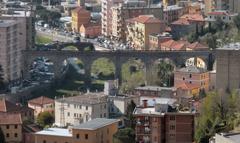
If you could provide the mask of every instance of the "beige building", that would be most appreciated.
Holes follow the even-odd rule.
[[[21,114],[15,113],[0,113],[0,127],[4,134],[6,143],[21,143],[23,139],[22,130],[22,121]]]
[[[108,96],[109,102],[109,114],[114,115],[125,115],[127,110],[128,105],[130,105],[132,101],[137,105],[139,105],[139,96],[133,95],[118,95],[114,96]]]
[[[181,17],[184,13],[184,8],[177,5],[173,5],[165,7],[163,11],[163,15],[164,21],[168,24],[169,24],[174,21]]]
[[[129,20],[127,26],[127,41],[130,42],[131,45],[134,49],[139,50],[148,50],[149,48],[149,35],[153,33],[160,33],[164,31],[165,29],[165,23],[156,18],[152,15],[141,15],[137,17]]]
[[[163,10],[162,6],[156,5],[149,5],[149,7],[145,1],[125,1],[127,2],[116,5],[112,7],[112,31],[111,35],[114,39],[126,41],[126,20],[132,18],[136,17],[140,15],[146,15],[150,14],[157,18],[161,20],[163,19]]]
[[[52,128],[46,129],[39,132],[35,133],[35,143],[75,143],[79,142],[84,143],[112,143],[113,141],[113,136],[118,130],[118,120],[114,119],[110,119],[98,118],[76,126],[75,126],[68,128],[70,129]]]
[[[31,100],[28,101],[28,107],[33,109],[34,111],[34,116],[37,117],[41,112],[45,112],[46,111],[52,114],[54,114],[54,100],[50,98],[44,96],[40,96],[42,97],[35,98]]]
[[[82,123],[96,118],[108,118],[108,111],[107,96],[106,96],[102,93],[86,93],[86,94],[65,98],[63,98],[55,100],[55,124],[59,126],[63,126],[74,125]]]

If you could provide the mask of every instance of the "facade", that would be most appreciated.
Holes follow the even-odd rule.
[[[22,143],[23,139],[22,126],[22,121],[21,114],[13,113],[0,113],[0,127],[5,137],[5,139],[6,143]]]
[[[231,12],[235,13],[239,13],[240,11],[240,1],[238,0],[229,0],[229,8]]]
[[[173,107],[174,109],[174,104],[169,105],[169,102],[165,103],[157,103],[153,106],[148,106],[148,101],[144,99],[143,104],[143,105],[136,108],[135,109],[133,114],[135,117],[136,121],[136,125],[135,129],[136,133],[136,142],[139,143],[145,142],[158,143],[192,143],[194,139],[194,113],[189,112],[175,111],[171,111],[169,110],[169,106]]]
[[[215,11],[216,7],[216,0],[204,0],[205,7],[204,14],[206,15],[210,12],[211,12]]]
[[[171,5],[173,6],[168,6],[164,8],[163,13],[163,17],[164,21],[168,24],[173,23],[171,22],[175,21],[184,14],[184,8],[177,5]]]
[[[108,96],[109,104],[109,114],[114,115],[125,115],[127,110],[128,105],[133,101],[136,105],[139,105],[139,96],[131,95],[117,95],[115,96]]]
[[[177,94],[177,89],[173,87],[168,87],[152,86],[145,86],[143,87],[139,87],[135,88],[133,94],[136,95],[140,96],[141,98],[142,96],[149,97],[162,97],[171,98],[176,96]]]
[[[240,78],[239,59],[239,50],[240,44],[238,43],[232,43],[228,45],[226,45],[222,48],[219,48],[216,52],[217,69],[216,70],[216,89],[219,90],[225,91],[229,90],[231,91],[237,89],[239,89],[240,85],[239,80],[240,82]]]
[[[123,1],[121,0],[102,0],[102,8],[101,12],[102,16],[102,23],[101,21],[102,25],[101,27],[102,29],[102,35],[107,36],[111,36],[112,32],[112,9],[111,9],[115,4],[120,3]]]
[[[59,126],[77,125],[78,124],[97,118],[108,118],[108,105],[107,96],[102,93],[86,93],[86,94],[65,98],[63,98],[55,100],[55,124]]]
[[[192,95],[198,95],[199,91],[203,89],[206,91],[210,90],[209,89],[209,73],[207,70],[200,68],[198,68],[194,66],[190,66],[183,68],[179,69],[174,72],[174,87],[179,88],[181,88],[187,90],[189,89],[190,90]]]
[[[166,7],[172,5],[176,5],[177,4],[179,0],[163,0],[162,3],[164,7]]]
[[[68,129],[55,128],[51,128],[43,130],[39,132],[35,133],[35,143],[52,143],[50,142],[59,143],[74,143],[78,142],[91,143],[112,143],[113,141],[113,136],[118,130],[118,120],[114,119],[111,119],[97,118],[82,124],[74,126]]]
[[[72,11],[72,28],[74,32],[78,32],[80,31],[80,27],[83,25],[88,24],[90,22],[91,16],[90,11],[88,11],[83,7],[78,7]]]
[[[154,5],[146,5],[148,4],[144,1],[125,1],[127,2],[116,5],[112,7],[112,31],[111,35],[114,39],[126,41],[126,20],[128,19],[137,17],[141,15],[148,15],[150,14],[157,18],[161,20],[163,19],[163,10],[162,6]]]
[[[221,134],[216,133],[215,135],[215,139],[211,142],[209,143],[238,143],[240,139],[240,133],[236,132],[238,133],[219,133]]]
[[[161,45],[162,43],[167,41],[172,40],[172,38],[171,34],[164,32],[162,33],[153,33],[149,35],[149,49],[152,50],[161,50]]]
[[[213,11],[215,12],[211,12],[207,14],[207,16],[206,21],[211,22],[215,22],[218,18],[222,20],[223,22],[228,23],[233,23],[234,19],[234,17],[235,17],[239,14],[235,13],[230,13],[226,11]]]
[[[50,98],[43,96],[36,98],[28,101],[28,107],[33,109],[34,111],[34,115],[36,118],[39,114],[39,113],[47,111],[51,113],[52,114],[54,114],[54,109],[55,111],[54,104],[54,100]]]
[[[127,25],[127,41],[130,42],[131,46],[135,49],[138,50],[148,50],[149,48],[149,35],[153,33],[160,33],[164,31],[165,29],[165,23],[156,18],[152,15],[141,15],[135,18],[131,19],[130,19]]]
[[[100,36],[101,34],[101,27],[100,23],[91,23],[87,24],[82,24],[79,31],[82,37],[90,38],[94,38]]]

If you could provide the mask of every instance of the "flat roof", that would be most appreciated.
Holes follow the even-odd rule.
[[[4,20],[0,19],[0,27],[8,27],[13,25],[17,23],[16,22],[15,20]]]
[[[172,90],[173,91],[177,89],[174,87],[167,87],[153,86],[144,86],[142,87],[138,87],[134,89],[139,90],[150,90],[155,91],[168,90]]]
[[[119,121],[118,119],[114,119],[100,118],[96,118],[94,119],[89,121],[76,126],[73,126],[73,129],[78,129],[91,130],[95,130],[99,128],[101,128],[108,125],[115,123]]]
[[[240,143],[240,133],[229,133],[223,134],[225,133],[221,134],[218,135],[223,136],[226,138],[227,138],[235,143]]]
[[[240,50],[240,42],[234,42],[236,43],[231,43],[227,44],[220,48],[217,48],[217,50]]]
[[[2,13],[4,14],[2,14],[3,18],[5,16],[20,17],[30,17],[31,15],[31,11],[25,10],[27,11],[21,10],[23,11],[13,11],[13,13],[9,14]]]
[[[140,96],[140,104],[143,105],[143,100],[147,100],[148,106],[154,106],[156,104],[163,104],[170,105],[170,106],[174,104],[177,100],[172,98],[168,98],[156,97],[146,97],[142,96],[141,98]]]
[[[68,129],[58,128],[47,128],[49,129],[45,129],[41,131],[35,133],[35,134],[40,135],[46,135],[57,136],[72,137],[72,135],[69,131]]]

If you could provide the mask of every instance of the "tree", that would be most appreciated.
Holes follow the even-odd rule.
[[[239,117],[239,105],[238,105],[240,100],[239,95],[233,92],[229,95],[227,94],[213,93],[209,93],[205,99],[204,98],[202,106],[201,108],[200,115],[202,115],[197,118],[197,123],[196,127],[195,138],[198,143],[206,141],[216,133],[220,132],[224,132],[232,130],[235,127],[239,125],[240,118]]]
[[[240,14],[237,14],[239,15],[234,18],[234,23],[238,29],[239,32],[240,30]]]
[[[123,129],[118,130],[118,132],[113,135],[113,143],[134,143],[135,141],[135,134],[133,129],[129,128],[127,128]]]
[[[132,99],[130,103],[127,107],[126,111],[126,115],[127,119],[130,121],[130,125],[133,129],[135,127],[135,123],[134,119],[133,112],[136,106],[136,105]]]
[[[163,61],[162,61],[158,64],[157,68],[157,72],[158,80],[156,82],[158,85],[163,86],[171,86],[172,82],[171,82],[173,78],[173,71],[174,67],[170,64]]]
[[[0,129],[0,143],[5,143],[5,137],[3,132],[1,128]]]
[[[43,112],[42,112],[38,115],[37,119],[37,123],[42,127],[49,126],[53,124],[54,120],[54,116],[50,113],[47,111]]]

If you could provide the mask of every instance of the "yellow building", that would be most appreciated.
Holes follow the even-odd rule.
[[[79,7],[73,10],[72,11],[72,29],[74,32],[78,32],[80,31],[80,27],[85,24],[88,24],[90,22],[91,16],[90,12],[83,7]]]
[[[21,114],[15,113],[0,113],[0,127],[2,131],[5,136],[5,142],[8,143],[21,143],[23,139],[22,132],[22,123]]]
[[[70,129],[55,128],[51,128],[43,130],[39,132],[35,133],[35,143],[75,143],[79,142],[86,143],[112,143],[113,137],[113,136],[118,130],[118,120],[116,119],[97,118],[88,122],[78,125],[71,127],[68,128]]]
[[[178,0],[164,0],[162,1],[164,8],[171,5],[176,5],[178,2]]]
[[[129,20],[128,19],[127,28],[127,40],[131,45],[134,49],[139,50],[148,50],[149,46],[149,35],[153,33],[160,33],[164,31],[165,29],[165,23],[156,18],[152,15],[141,15],[137,17]]]

